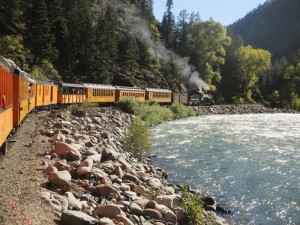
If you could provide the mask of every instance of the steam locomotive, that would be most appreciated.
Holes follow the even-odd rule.
[[[0,94],[1,98],[0,119],[0,145],[2,154],[7,152],[7,138],[15,127],[19,126],[22,121],[26,116],[30,112],[37,107],[41,107],[60,104],[73,104],[86,102],[97,103],[114,103],[128,97],[135,98],[138,102],[143,102],[147,100],[153,101],[164,104],[169,104],[178,102],[186,105],[191,104],[193,105],[212,100],[212,96],[202,90],[194,91],[189,94],[175,93],[166,89],[130,87],[115,86],[96,84],[85,83],[81,84],[44,82],[32,79],[30,75],[18,68],[13,61],[0,56]]]

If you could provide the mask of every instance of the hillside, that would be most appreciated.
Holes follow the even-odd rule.
[[[299,43],[300,35],[300,0],[267,0],[264,4],[259,6],[243,18],[229,26],[229,28],[234,34],[238,34],[242,36],[245,45],[249,44],[258,48],[269,50],[272,54],[274,58],[279,58],[283,56],[289,56],[297,51],[300,47],[300,41]]]

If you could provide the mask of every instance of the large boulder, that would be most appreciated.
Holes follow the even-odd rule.
[[[111,193],[119,194],[118,190],[114,187],[110,185],[105,184],[101,184],[97,186],[96,185],[95,190],[96,194],[100,194],[98,195],[108,198]]]
[[[57,143],[56,144],[53,153],[57,154],[58,156],[58,157],[72,161],[75,160],[80,160],[81,158],[81,153],[73,146],[69,144],[61,142]]]
[[[120,215],[126,216],[125,215],[125,214],[121,209],[119,206],[110,204],[112,205],[104,205],[98,206],[94,209],[93,214],[95,216],[102,217],[115,218]]]
[[[69,210],[67,211],[62,213],[60,223],[63,225],[95,225],[99,224],[99,223],[98,219],[95,218],[84,213],[80,211],[77,211]]]
[[[162,196],[157,196],[154,200],[159,204],[165,205],[166,206],[172,209],[173,208],[180,206],[181,202],[182,202],[182,198],[178,195],[164,195]]]
[[[152,219],[162,220],[163,218],[163,217],[160,212],[154,209],[146,208],[148,209],[144,209],[143,212],[143,216],[146,217],[150,217]]]
[[[61,171],[56,171],[49,174],[48,179],[49,181],[55,185],[62,187],[65,186],[69,186],[69,182],[71,181],[71,176],[69,172],[65,170]]]

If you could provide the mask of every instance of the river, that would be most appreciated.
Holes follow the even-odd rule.
[[[163,123],[151,129],[154,141],[154,153],[158,155],[152,163],[168,171],[170,183],[189,184],[191,188],[201,190],[206,193],[215,196],[218,203],[226,203],[230,205],[234,213],[229,215],[221,215],[231,224],[296,225],[300,225],[300,114],[248,114],[246,115],[219,115],[195,117]]]

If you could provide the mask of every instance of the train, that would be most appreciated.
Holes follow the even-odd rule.
[[[36,108],[56,105],[73,104],[86,102],[95,103],[114,103],[126,98],[134,98],[139,102],[143,102],[148,100],[163,104],[181,103],[186,105],[190,104],[194,104],[205,101],[210,100],[202,91],[195,91],[190,94],[173,92],[167,89],[151,88],[129,87],[107,85],[87,83],[78,84],[59,82],[60,83],[39,81],[34,79],[27,73],[23,71],[12,61],[0,56],[0,94],[1,98],[0,117],[0,151],[5,154],[7,151],[7,141],[9,136],[14,129],[19,126],[28,113]]]

